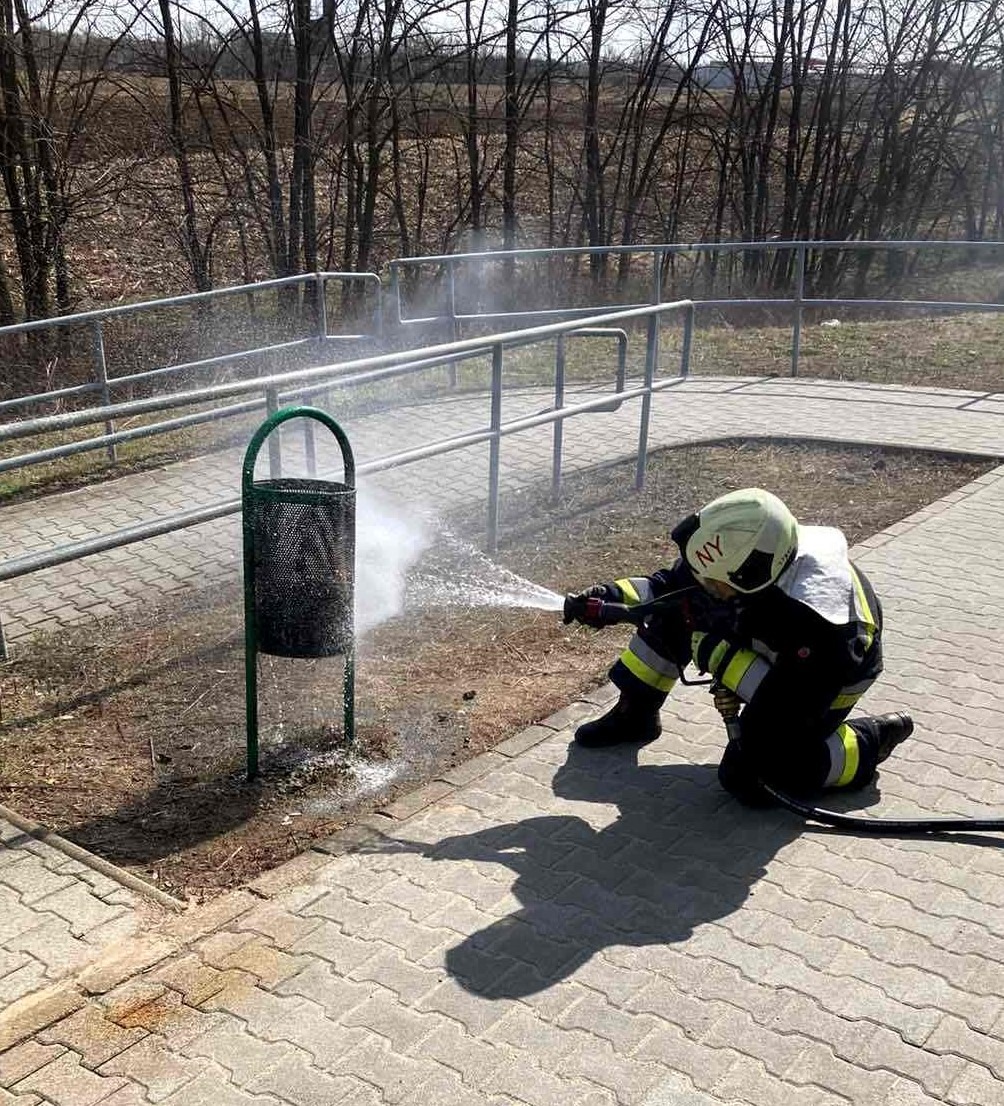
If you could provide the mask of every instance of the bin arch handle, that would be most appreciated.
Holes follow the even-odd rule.
[[[246,493],[254,484],[254,471],[260,449],[271,432],[285,422],[297,417],[310,418],[320,422],[328,428],[337,440],[341,451],[344,471],[344,484],[351,488],[355,488],[355,463],[351,447],[347,437],[342,429],[332,416],[319,408],[307,406],[289,406],[280,409],[274,413],[260,426],[252,437],[246,450],[242,470],[242,488]]]

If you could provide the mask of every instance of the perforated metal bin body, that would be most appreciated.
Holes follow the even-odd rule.
[[[330,657],[344,654],[351,649],[353,636],[354,577],[355,488],[339,483],[303,478],[280,478],[254,482],[248,503],[254,535],[254,596],[258,651],[269,654],[297,658]]]

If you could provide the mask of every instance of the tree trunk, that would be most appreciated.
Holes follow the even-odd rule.
[[[178,173],[183,212],[181,239],[197,291],[206,291],[212,287],[207,261],[207,251],[200,241],[197,219],[195,189],[185,136],[181,84],[181,59],[175,35],[169,0],[158,0],[163,30],[169,97],[169,138]]]

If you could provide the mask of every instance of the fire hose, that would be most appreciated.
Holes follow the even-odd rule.
[[[824,809],[786,794],[761,779],[758,783],[778,804],[805,819],[835,828],[878,835],[958,833],[963,832],[988,832],[1004,830],[1004,819],[957,818],[901,819],[861,817]],[[630,605],[591,597],[582,600],[572,596],[566,598],[564,606],[564,622],[583,621],[594,626],[624,623],[642,626],[650,616],[678,605],[685,606],[694,593],[704,593],[697,584],[647,602]],[[725,724],[728,741],[739,740],[739,717],[743,703],[735,694],[713,679],[686,679],[681,665],[680,682],[688,686],[709,685],[717,709]]]

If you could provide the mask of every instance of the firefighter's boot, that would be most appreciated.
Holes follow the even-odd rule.
[[[622,692],[617,702],[607,713],[596,719],[579,726],[575,733],[575,742],[585,747],[606,747],[623,743],[646,744],[659,737],[662,731],[658,702],[641,702]]]
[[[909,737],[913,730],[913,720],[906,712],[894,712],[882,715],[855,719],[847,724],[857,738],[859,761],[856,772],[851,780],[839,786],[852,790],[857,790],[869,784],[873,779],[877,766],[886,760],[898,746]]]
[[[875,717],[871,720],[874,727],[876,742],[877,763],[881,763],[887,759],[898,745],[904,741],[912,734],[914,726],[911,716],[904,712],[894,712]]]

